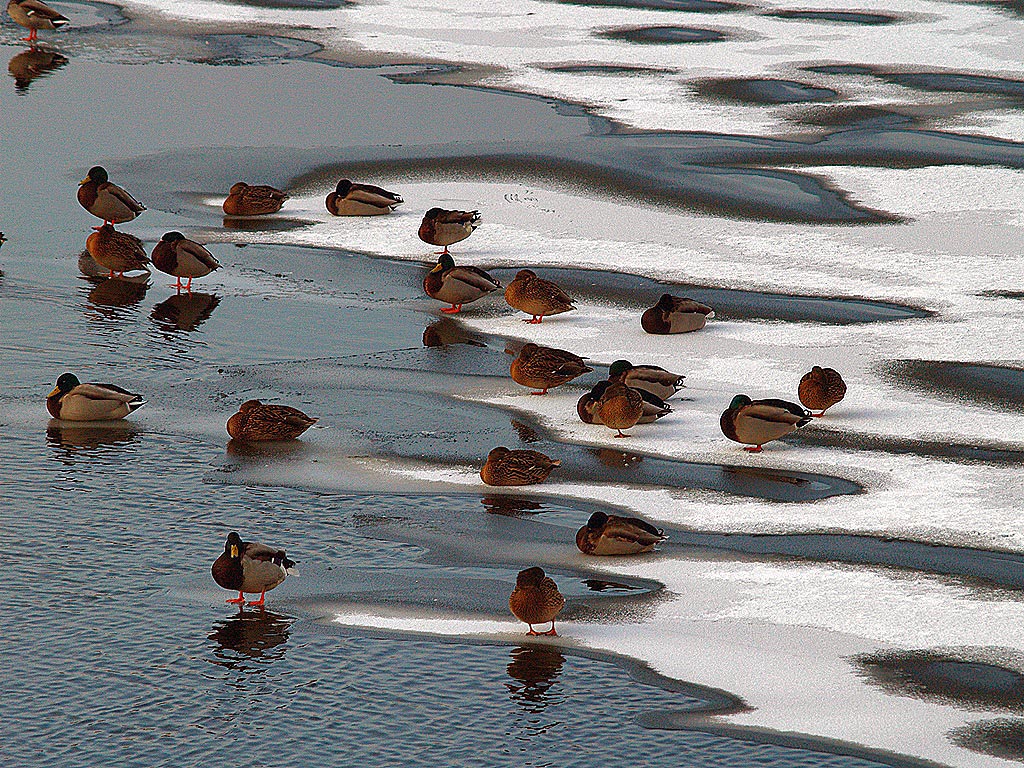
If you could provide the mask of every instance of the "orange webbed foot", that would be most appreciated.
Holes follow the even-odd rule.
[[[763,451],[762,447],[760,445],[756,446],[746,446],[742,449],[751,453],[759,453]]]
[[[460,312],[462,308],[461,304],[457,305],[453,305],[448,308],[443,308],[439,311],[446,314],[455,314]]]

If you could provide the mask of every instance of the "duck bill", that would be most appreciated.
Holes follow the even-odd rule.
[[[239,556],[239,551],[237,545],[232,545],[230,549],[230,558],[235,559]]]
[[[47,399],[48,397],[48,399],[56,396],[60,394],[60,389],[56,387],[48,394]]]
[[[87,177],[86,178],[82,180],[79,182],[79,186],[81,186],[89,182],[91,178]]]
[[[443,266],[441,264],[437,264],[431,271],[430,269],[430,273],[435,273],[443,270]]]

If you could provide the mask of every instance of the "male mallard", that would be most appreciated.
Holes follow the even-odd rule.
[[[479,211],[467,211],[447,210],[435,207],[427,211],[422,220],[418,233],[419,238],[428,244],[443,246],[443,253],[448,254],[448,246],[468,238],[481,222],[481,216]]]
[[[708,306],[687,298],[678,298],[665,293],[656,305],[643,313],[641,323],[643,330],[650,334],[671,334],[691,332],[705,327],[707,319],[714,316],[713,310]]]
[[[538,277],[533,271],[526,269],[519,271],[513,281],[509,283],[505,291],[505,298],[510,307],[532,315],[532,319],[523,321],[532,324],[540,324],[544,316],[555,315],[575,309],[572,299],[555,283]]]
[[[107,224],[125,223],[134,219],[146,208],[121,187],[109,181],[108,173],[102,166],[94,166],[89,171],[87,177],[80,182],[77,194],[78,201],[89,213],[101,219]]]
[[[663,400],[667,400],[683,387],[684,375],[674,374],[661,367],[650,365],[633,366],[628,360],[619,360],[612,363],[609,369],[609,381],[617,381],[633,388],[650,393]]]
[[[608,515],[601,511],[593,512],[586,525],[579,529],[576,535],[576,543],[579,550],[585,554],[601,556],[628,555],[651,551],[656,544],[666,539],[663,531],[638,518]]]
[[[643,397],[639,391],[620,383],[610,383],[595,404],[595,414],[602,424],[617,431],[616,438],[630,437],[621,431],[635,426],[643,415]]]
[[[191,293],[192,278],[203,277],[222,266],[204,246],[188,239],[180,232],[173,231],[164,234],[152,253],[152,262],[156,269],[177,278],[175,286],[179,292],[184,288],[187,292]],[[181,277],[188,277],[187,286],[182,286]]]
[[[226,426],[228,434],[235,439],[243,441],[283,441],[295,439],[319,420],[308,416],[298,409],[288,406],[261,403],[259,400],[250,400],[241,405],[238,412],[229,418]]]
[[[263,606],[265,602],[265,593],[283,582],[288,575],[296,575],[295,562],[287,558],[285,551],[255,542],[243,542],[236,531],[228,535],[224,551],[213,563],[211,570],[214,581],[223,588],[239,592],[238,597],[225,601],[231,604],[241,604],[245,602],[244,593],[260,593],[259,600],[247,602],[251,606]]]
[[[545,395],[548,389],[565,383],[578,376],[593,370],[585,364],[584,359],[568,351],[526,343],[510,366],[510,375],[514,381],[524,386],[541,389],[530,394]]]
[[[520,572],[517,576],[516,586],[509,599],[509,607],[514,616],[529,625],[528,636],[545,635],[557,636],[554,625],[555,618],[564,606],[565,602],[554,581],[546,575],[541,567],[531,567]],[[535,631],[532,625],[546,623],[550,621],[552,625],[549,631],[541,633]]]
[[[100,266],[110,270],[109,277],[122,277],[125,271],[145,270],[150,261],[140,240],[131,234],[116,231],[110,223],[105,223],[87,238],[86,247],[89,254]]]
[[[602,424],[601,420],[597,413],[597,404],[606,390],[613,382],[606,380],[595,385],[591,391],[581,396],[577,404],[577,413],[583,422],[589,424]],[[672,411],[671,407],[660,398],[652,393],[632,387],[641,394],[643,401],[643,411],[638,423],[643,424],[651,423],[668,414]]]
[[[722,415],[720,421],[721,429],[727,438],[748,445],[743,449],[750,452],[761,452],[763,444],[777,439],[807,424],[810,420],[810,413],[795,403],[777,399],[767,399],[752,401],[747,395],[736,395],[732,400],[729,407]]]
[[[71,421],[102,421],[120,419],[147,403],[142,396],[111,384],[83,383],[72,373],[64,373],[57,379],[55,388],[47,397],[47,410],[54,418]]]
[[[21,39],[27,42],[34,43],[37,39],[39,29],[54,30],[69,23],[68,19],[49,6],[39,0],[9,0],[7,7],[7,12],[18,25],[30,30],[29,37]]]
[[[249,185],[243,182],[237,182],[230,188],[229,193],[222,206],[224,213],[230,216],[251,216],[269,214],[279,211],[289,196],[285,193],[273,187],[264,185]]]
[[[813,366],[812,370],[803,376],[798,387],[798,396],[801,403],[811,410],[818,410],[820,413],[811,413],[815,417],[822,417],[827,409],[844,399],[847,387],[841,376],[835,369]]]
[[[26,92],[33,80],[43,76],[68,64],[70,59],[57,52],[46,48],[31,48],[16,55],[9,60],[8,71],[15,81],[15,87],[18,92]]]
[[[439,256],[437,265],[424,277],[423,286],[428,296],[450,304],[451,308],[442,308],[441,312],[449,314],[459,313],[463,304],[473,302],[502,286],[486,272],[474,266],[456,266],[450,254],[444,253]]]
[[[503,447],[497,447],[489,452],[485,464],[481,467],[480,476],[484,483],[493,486],[519,486],[539,483],[546,480],[554,468],[560,466],[560,460],[550,458],[544,454],[533,450],[513,450]]]
[[[333,216],[370,216],[387,214],[405,201],[401,196],[373,185],[354,183],[347,179],[342,179],[338,183],[335,191],[328,194],[325,201],[326,208]]]

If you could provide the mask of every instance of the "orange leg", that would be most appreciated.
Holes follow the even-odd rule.
[[[547,636],[558,636],[557,632],[555,631],[554,620],[552,620],[551,624],[551,628],[548,632],[540,633]]]
[[[618,430],[616,435],[612,437],[619,438],[627,438],[631,437],[631,435],[623,434],[621,430]]]
[[[265,590],[261,592],[259,600],[247,602],[247,606],[258,606],[262,607],[265,603]]]
[[[529,624],[529,630],[527,634],[529,636],[538,636],[542,633],[540,633],[534,630],[532,624]]]
[[[756,446],[746,446],[742,449],[751,453],[759,453],[763,450],[760,444]]]
[[[451,308],[443,308],[439,311],[446,314],[451,314],[460,313],[462,306],[462,304],[452,304]]]
[[[244,594],[240,590],[238,598],[230,599],[224,601],[229,604],[234,604],[239,605],[245,602]]]
[[[439,252],[434,252],[436,256],[437,255],[449,254],[448,246],[444,246],[444,250]]]
[[[191,294],[191,289],[192,277],[188,277],[188,282],[186,286],[186,291]]]
[[[35,29],[31,29],[28,38],[23,38],[20,40],[27,42],[32,42],[36,41],[38,31]]]
[[[525,323],[532,324],[540,324],[542,321],[543,315],[538,316],[534,315],[532,319],[528,320],[524,320]]]
[[[817,418],[823,417],[825,414],[824,410],[819,413],[811,413],[811,416]]]
[[[548,388],[545,388],[541,391],[535,391],[530,393],[530,394],[535,395],[546,395]]]

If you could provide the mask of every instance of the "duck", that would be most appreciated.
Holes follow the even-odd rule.
[[[453,257],[447,252],[441,254],[435,267],[428,272],[423,281],[424,292],[432,298],[451,304],[451,307],[441,309],[441,313],[452,314],[460,312],[463,305],[477,300],[501,287],[500,283],[483,270],[474,266],[456,266]]]
[[[532,315],[531,319],[523,321],[532,324],[540,324],[544,316],[556,315],[576,309],[571,298],[556,283],[538,277],[534,272],[528,269],[523,269],[518,272],[505,291],[506,302],[513,308]]]
[[[289,406],[265,404],[255,399],[244,402],[239,408],[238,412],[230,417],[226,426],[228,434],[236,440],[252,442],[265,441],[283,441],[295,439],[317,422],[317,418],[310,417],[298,409]]]
[[[9,0],[7,7],[7,12],[18,25],[30,30],[29,37],[21,39],[26,42],[35,43],[40,29],[55,30],[69,23],[67,18],[55,10],[39,0]]]
[[[576,535],[576,545],[583,554],[601,556],[630,555],[652,551],[655,545],[667,538],[662,530],[639,518],[609,515],[601,511],[596,511],[591,516],[586,525],[580,528]]]
[[[620,383],[611,382],[594,405],[595,414],[601,423],[617,432],[615,438],[625,438],[630,436],[623,434],[622,430],[631,428],[638,423],[643,414],[643,397],[639,391]]]
[[[2,246],[4,242],[6,242],[8,238],[5,236],[3,232],[0,232],[0,246]]]
[[[809,423],[811,418],[810,412],[795,403],[778,399],[751,400],[747,395],[741,394],[733,398],[728,408],[721,416],[720,423],[722,431],[729,439],[746,444],[744,450],[753,453],[761,453],[763,444],[780,438]]]
[[[652,394],[663,401],[667,400],[677,393],[683,386],[684,375],[672,373],[661,367],[652,365],[643,365],[635,366],[626,360],[616,360],[609,368],[609,381],[617,381],[633,388]]]
[[[479,211],[470,211],[448,210],[436,207],[427,211],[422,220],[418,233],[420,239],[429,244],[444,247],[442,253],[447,254],[449,245],[459,242],[469,237],[480,225],[482,220]]]
[[[405,202],[401,196],[374,185],[354,183],[347,179],[341,179],[338,183],[335,191],[328,194],[324,202],[328,212],[336,216],[369,216],[389,214],[398,206]]]
[[[577,403],[577,412],[582,422],[589,424],[602,424],[601,420],[597,412],[597,404],[607,388],[614,382],[606,380],[598,383],[590,391],[582,396]],[[655,395],[632,387],[638,391],[643,399],[643,412],[637,423],[642,424],[652,423],[672,412],[671,406]]]
[[[714,316],[712,308],[690,299],[675,297],[667,293],[662,295],[658,303],[644,312],[641,318],[641,326],[646,333],[658,335],[684,333],[699,330],[705,327],[707,319]]]
[[[533,636],[543,635],[557,636],[554,624],[555,618],[565,605],[565,600],[559,591],[556,583],[539,567],[532,567],[518,572],[515,588],[509,597],[509,607],[515,617],[529,625],[528,635]],[[538,632],[533,629],[533,624],[543,624],[551,621],[551,630],[544,632]]]
[[[116,224],[125,223],[135,218],[147,208],[121,187],[109,181],[108,172],[101,166],[93,166],[85,177],[79,184],[77,198],[82,207],[95,217],[103,220],[105,224]]]
[[[260,593],[259,599],[245,603],[249,606],[264,606],[266,592],[273,589],[284,581],[288,575],[298,575],[295,562],[288,558],[284,550],[255,542],[243,542],[238,532],[231,532],[227,538],[223,553],[214,561],[211,570],[214,581],[225,590],[238,591],[238,597],[226,600],[230,604],[242,605],[245,601],[245,593]]]
[[[15,87],[18,92],[23,93],[27,91],[33,81],[67,65],[70,61],[67,57],[55,51],[45,48],[33,47],[11,58],[8,65],[8,71],[15,81]]]
[[[545,395],[548,389],[561,385],[593,369],[586,365],[583,358],[565,350],[537,345],[531,342],[524,345],[510,367],[510,375],[515,382],[524,386],[541,389],[530,394]]]
[[[279,211],[289,196],[285,193],[273,187],[265,185],[249,185],[243,182],[238,182],[231,187],[228,195],[222,205],[224,213],[230,216],[250,216],[270,214]]]
[[[179,293],[183,288],[190,294],[193,278],[203,277],[220,268],[220,264],[212,254],[202,245],[186,238],[181,232],[173,231],[164,234],[152,253],[152,262],[155,268],[177,278],[175,286]],[[184,277],[188,278],[187,285],[183,286],[180,280]]]
[[[113,384],[81,383],[75,374],[67,372],[58,377],[55,388],[48,394],[46,403],[48,412],[56,419],[71,421],[103,421],[121,419],[147,403],[142,395],[130,392]]]
[[[480,471],[481,480],[486,484],[493,486],[519,486],[540,483],[546,480],[555,467],[560,466],[560,461],[534,450],[511,450],[505,447],[497,447],[490,451],[485,462]]]
[[[127,233],[116,231],[110,223],[105,223],[87,238],[86,250],[96,263],[109,270],[109,277],[122,277],[126,271],[148,270],[149,259],[142,243],[137,237]]]
[[[831,368],[823,368],[819,366],[813,366],[812,370],[804,375],[801,379],[798,386],[798,396],[801,403],[809,409],[820,411],[810,415],[813,417],[823,417],[826,410],[844,399],[847,390],[847,386],[839,372]]]

